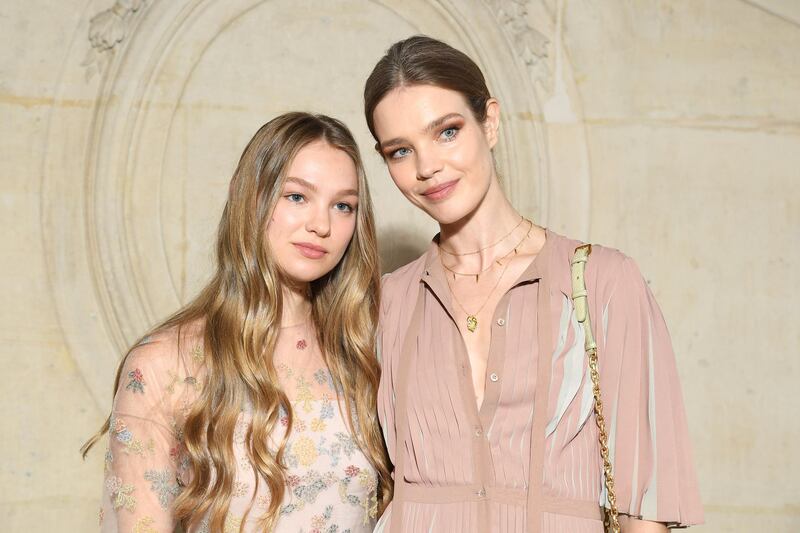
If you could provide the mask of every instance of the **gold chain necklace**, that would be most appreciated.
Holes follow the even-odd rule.
[[[498,240],[491,244],[479,249],[475,251],[459,253],[449,251],[440,245],[439,248],[442,252],[452,256],[461,256],[472,255],[477,254],[487,249],[495,246],[504,240],[512,234],[525,220],[524,216],[521,216],[521,218],[517,225],[510,231]]]
[[[516,254],[519,247],[530,235],[533,228],[533,223],[530,221],[530,226],[528,231],[512,249],[503,256],[498,259],[493,260],[487,267],[476,273],[467,273],[459,272],[445,265],[440,254],[440,261],[444,269],[453,274],[454,280],[456,275],[463,276],[475,276],[477,284],[479,281],[479,276],[493,267],[495,263],[500,264],[505,259],[509,257],[512,253]],[[439,246],[439,247],[441,251],[441,246]],[[467,253],[462,255],[468,255]]]
[[[489,293],[489,294],[483,303],[475,313],[470,313],[458,299],[446,275],[445,279],[453,299],[464,312],[467,315],[466,320],[466,326],[469,332],[474,332],[478,326],[478,321],[477,316],[485,306],[491,298],[492,295],[499,285],[511,261],[509,261],[505,264],[497,281]],[[440,263],[441,261],[441,255],[440,257]]]

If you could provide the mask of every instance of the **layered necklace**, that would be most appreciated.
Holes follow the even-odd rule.
[[[466,327],[469,332],[474,333],[478,327],[478,321],[477,317],[489,301],[502,280],[511,261],[507,260],[504,265],[503,261],[509,258],[512,254],[516,255],[518,248],[524,241],[528,239],[533,228],[533,223],[529,221],[530,226],[526,233],[509,252],[500,258],[494,260],[485,268],[476,273],[469,273],[459,272],[445,265],[440,253],[440,262],[443,268],[452,274],[454,282],[457,276],[474,276],[477,284],[481,275],[495,266],[495,264],[504,266],[500,275],[486,298],[477,310],[473,313],[467,310],[464,305],[460,302],[447,276],[445,278],[452,297],[455,302],[463,311],[466,315]],[[526,220],[523,216],[520,221],[512,230],[499,240],[492,244],[475,251],[460,253],[451,252],[439,246],[439,249],[446,254],[456,256],[460,256],[473,255],[497,245],[511,235]]]

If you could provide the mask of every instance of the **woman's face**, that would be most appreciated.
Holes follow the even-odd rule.
[[[478,123],[464,97],[458,92],[430,85],[413,85],[395,89],[387,94],[375,108],[373,116],[379,151],[383,156],[395,184],[410,201],[442,225],[457,222],[475,211],[486,195],[495,174],[491,150],[497,142],[499,106],[492,98],[487,104],[487,117],[484,123]]]
[[[274,259],[285,273],[295,282],[306,283],[320,278],[332,270],[342,258],[355,231],[358,202],[358,177],[355,165],[346,153],[321,140],[310,143],[301,149],[290,164],[282,190],[267,228],[267,238]]]

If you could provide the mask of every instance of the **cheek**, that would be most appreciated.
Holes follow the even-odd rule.
[[[289,209],[282,205],[277,205],[267,227],[267,236],[270,242],[270,245],[274,247],[281,244],[281,241],[286,239],[286,237],[290,235],[297,225],[298,215],[294,213]]]
[[[389,168],[389,173],[396,187],[404,194],[410,192],[417,183],[416,176],[416,170],[410,158],[390,165]]]
[[[354,234],[356,225],[356,215],[348,217],[341,217],[335,224],[335,245],[337,248],[337,256],[342,257]]]

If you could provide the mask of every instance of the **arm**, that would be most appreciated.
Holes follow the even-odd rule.
[[[641,520],[624,516],[620,516],[619,519],[622,533],[666,533],[668,530],[666,526],[661,523]]]
[[[642,518],[639,520],[628,518],[625,533],[656,531],[664,531],[665,525],[686,526],[703,522],[703,515],[691,453],[691,447],[677,367],[668,330],[659,306],[633,260],[618,256],[618,260],[596,266],[616,273],[613,287],[606,298],[599,298],[592,310],[596,320],[602,390],[613,465],[619,514]]]
[[[180,444],[170,423],[173,418],[170,407],[169,394],[164,385],[169,383],[168,369],[172,368],[170,361],[175,356],[164,352],[164,343],[154,342],[136,348],[129,354],[122,371],[120,383],[115,398],[109,431],[109,447],[106,458],[106,468],[103,500],[102,531],[106,533],[124,532],[171,533],[176,525],[172,510],[172,503],[180,490],[177,480],[177,461]]]

